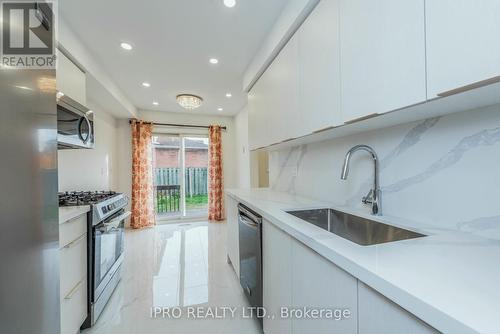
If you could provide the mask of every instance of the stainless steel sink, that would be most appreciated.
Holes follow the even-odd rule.
[[[323,229],[363,246],[379,244],[395,241],[424,237],[425,235],[415,232],[349,214],[331,209],[313,209],[310,210],[286,211],[290,214],[306,221]]]

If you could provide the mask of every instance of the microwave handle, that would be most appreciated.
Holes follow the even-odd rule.
[[[78,129],[78,135],[79,137],[83,142],[85,145],[92,136],[92,131],[91,124],[87,116],[85,115],[83,115],[80,120],[79,122]],[[81,126],[83,119],[86,122],[89,130],[89,134],[88,134],[87,138],[83,138],[82,132],[81,130]]]

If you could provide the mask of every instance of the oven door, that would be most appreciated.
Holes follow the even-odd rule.
[[[94,231],[94,290],[93,301],[97,300],[114,274],[121,264],[124,247],[124,221],[130,214],[130,212],[125,212],[123,209],[118,212],[99,224],[93,227]]]
[[[58,99],[57,106],[58,140],[58,148],[62,149],[67,148],[94,148],[94,126],[93,113],[87,108],[77,102],[66,96],[63,96]]]

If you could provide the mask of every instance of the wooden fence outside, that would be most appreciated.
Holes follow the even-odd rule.
[[[190,197],[198,195],[206,195],[208,188],[208,168],[188,167],[185,172],[185,186],[186,196]],[[180,185],[180,168],[158,168],[154,170],[155,179],[155,183],[157,186],[172,185]]]

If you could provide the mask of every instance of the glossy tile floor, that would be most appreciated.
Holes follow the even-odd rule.
[[[110,334],[215,333],[219,334],[228,333],[248,334],[261,333],[257,321],[237,315],[233,318],[229,316],[221,319],[195,319],[187,316],[186,310],[191,307],[201,307],[204,311],[218,307],[243,307],[248,305],[232,267],[226,261],[226,224],[201,222],[171,225],[161,225],[154,228],[138,231],[126,230],[125,257],[122,279],[96,325],[92,329],[82,332],[86,334]],[[152,317],[152,307],[182,307],[184,317],[178,319],[163,317]]]

